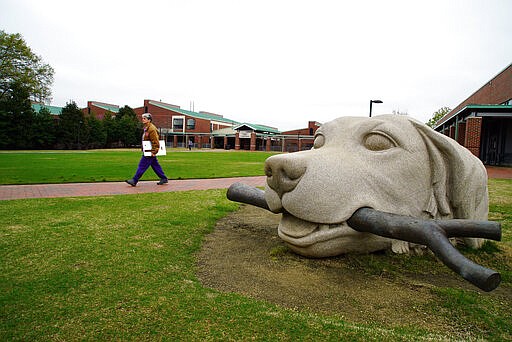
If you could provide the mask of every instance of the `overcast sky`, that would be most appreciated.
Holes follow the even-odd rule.
[[[380,99],[385,103],[373,105],[373,116],[399,110],[425,123],[441,106],[455,107],[512,62],[512,0],[347,1],[253,0],[110,1],[0,0],[0,28],[8,33],[20,33],[32,50],[55,69],[52,106],[64,106],[71,100],[84,108],[88,100],[105,102],[121,106],[140,107],[145,99],[159,100],[189,109],[213,112],[238,121],[263,124],[285,130],[306,127],[309,120],[325,122],[341,116],[369,116],[369,99]]]

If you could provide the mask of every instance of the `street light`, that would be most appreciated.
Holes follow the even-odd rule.
[[[372,104],[375,103],[383,103],[383,101],[379,100],[370,100],[370,108],[369,117],[373,116],[372,115]]]

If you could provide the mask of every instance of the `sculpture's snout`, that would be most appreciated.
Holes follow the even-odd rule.
[[[265,174],[267,177],[267,185],[278,194],[280,198],[287,192],[293,191],[306,171],[306,167],[303,161],[299,158],[291,158],[291,155],[280,155],[276,156],[273,156],[267,159],[265,163]]]

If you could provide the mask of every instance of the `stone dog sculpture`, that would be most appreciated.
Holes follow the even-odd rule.
[[[350,253],[365,253],[389,249],[396,253],[410,253],[428,247],[450,268],[483,290],[490,291],[499,285],[500,275],[467,259],[451,245],[457,241],[461,242],[478,249],[485,239],[501,240],[501,231],[499,223],[487,221],[488,209],[487,174],[483,164],[466,149],[453,140],[406,116],[398,115],[384,115],[371,118],[353,117],[342,117],[322,125],[315,134],[314,145],[311,150],[273,156],[265,161],[267,183],[264,191],[235,182],[228,191],[228,199],[256,205],[282,215],[277,234],[294,252],[307,257],[327,257]]]

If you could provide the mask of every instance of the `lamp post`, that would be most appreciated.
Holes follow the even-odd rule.
[[[370,100],[370,106],[369,117],[373,116],[372,115],[372,104],[375,103],[383,103],[383,101],[379,100]]]

